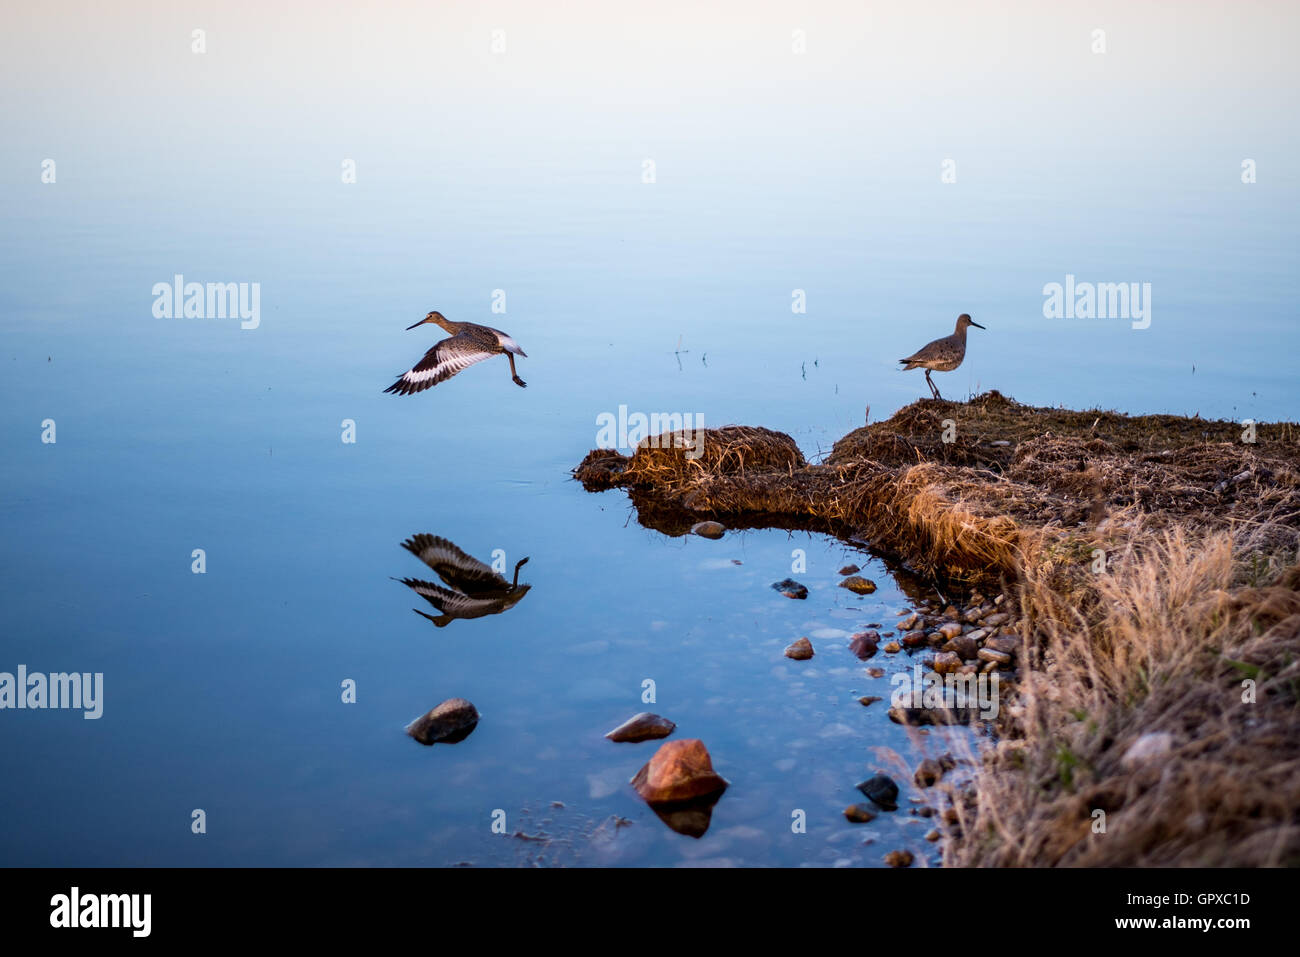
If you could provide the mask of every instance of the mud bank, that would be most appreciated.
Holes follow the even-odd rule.
[[[1022,673],[972,785],[952,794],[944,861],[957,865],[1275,865],[1300,863],[1300,643],[1300,426],[1027,407],[991,391],[964,403],[924,399],[842,438],[823,463],[808,463],[789,435],[740,425],[708,430],[697,456],[694,436],[671,434],[647,438],[631,457],[604,449],[591,452],[573,473],[588,490],[626,488],[642,524],[675,536],[704,518],[739,527],[780,527],[825,531],[864,545],[951,590],[993,587],[1011,597],[1020,625]]]

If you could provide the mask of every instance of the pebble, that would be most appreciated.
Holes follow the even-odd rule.
[[[1013,656],[1018,652],[1020,643],[1018,637],[1007,635],[1003,635],[986,639],[984,647]]]
[[[886,864],[892,867],[908,867],[913,863],[914,859],[912,853],[906,850],[895,850],[886,854],[884,859]]]
[[[806,660],[812,658],[814,654],[813,646],[807,637],[801,637],[785,648],[784,655],[789,658],[797,660]]]
[[[838,571],[841,576],[846,576],[853,575],[860,571],[860,567],[855,564],[850,564],[843,567]]]
[[[962,666],[962,660],[957,654],[950,652],[941,652],[935,656],[932,667],[934,671],[940,674],[950,673],[958,671]]]
[[[1010,620],[1010,615],[1004,612],[997,612],[997,613],[986,616],[982,623],[987,627],[994,628],[1004,624]]]
[[[867,806],[863,804],[853,804],[844,809],[844,815],[848,820],[854,823],[866,823],[871,821],[878,815]]]
[[[715,521],[704,521],[696,524],[691,528],[691,533],[704,538],[716,540],[724,537],[726,530],[725,526]]]
[[[930,787],[939,781],[944,772],[944,768],[940,762],[934,759],[927,758],[920,763],[914,773],[914,779],[920,787]]]
[[[902,641],[903,645],[910,648],[923,647],[928,643],[928,637],[924,631],[920,630],[915,630],[907,633],[902,636]]]
[[[937,842],[940,837],[940,832],[936,829],[932,829],[924,835],[926,840],[932,842]]]
[[[896,627],[901,631],[910,631],[915,628],[919,620],[919,614],[913,613],[905,619],[898,622]]]
[[[786,597],[794,599],[806,599],[808,595],[807,587],[791,579],[788,578],[779,582],[773,584],[771,587],[781,593]]]
[[[898,786],[889,776],[882,774],[877,774],[858,784],[857,788],[877,805],[886,810],[895,810],[897,806],[897,799],[899,792]]]
[[[902,650],[902,646],[896,641],[892,640],[885,644],[884,649],[886,653],[897,653]]]
[[[876,631],[866,631],[852,636],[849,647],[852,653],[861,660],[870,659],[877,651],[879,635]]]
[[[962,633],[962,628],[960,624],[956,622],[945,622],[936,632],[946,639],[954,638]]]
[[[867,668],[868,675],[873,678],[879,678],[884,676],[884,669],[877,667]]]
[[[963,659],[972,659],[976,657],[979,650],[976,642],[967,635],[959,635],[946,642],[941,648],[942,652],[955,653]]]
[[[423,745],[432,745],[436,743],[456,743],[469,735],[478,723],[480,716],[472,703],[462,698],[453,698],[444,701],[408,725],[405,732]]]
[[[981,660],[999,665],[1009,665],[1012,659],[1010,655],[996,650],[992,648],[986,647],[979,650],[977,657]]]
[[[860,595],[870,594],[876,591],[876,587],[875,583],[867,579],[855,575],[847,578],[840,582],[840,586]]]
[[[656,753],[636,774],[630,782],[644,800],[651,804],[693,800],[719,793],[728,787],[729,783],[714,772],[709,754],[702,741],[695,739],[685,739],[662,744]]]
[[[863,696],[858,698],[858,702],[864,706],[868,706],[883,699],[879,696]]]
[[[617,742],[635,742],[666,737],[676,728],[674,722],[653,713],[642,712],[635,715],[605,735],[607,739]]]

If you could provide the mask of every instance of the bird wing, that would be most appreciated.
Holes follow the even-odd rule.
[[[437,342],[414,367],[406,372],[384,392],[405,395],[420,392],[450,378],[471,365],[491,357],[495,353],[485,350],[482,345],[472,338],[462,334]]]
[[[475,599],[455,591],[427,581],[404,577],[400,582],[413,590],[441,612],[456,617],[480,617],[500,603],[487,599]]]
[[[485,586],[491,589],[508,588],[508,583],[489,566],[467,554],[452,542],[440,537],[422,533],[413,536],[403,543],[404,547],[431,568],[449,585],[467,594]]]
[[[948,340],[945,338],[934,340],[923,347],[910,357],[898,360],[903,363],[930,360],[940,357]]]

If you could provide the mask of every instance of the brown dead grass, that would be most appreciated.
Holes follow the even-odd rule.
[[[589,489],[628,487],[643,522],[679,535],[704,516],[736,525],[815,527],[861,541],[925,577],[1000,587],[1016,597],[1025,646],[1015,700],[1003,709],[998,742],[983,755],[983,771],[953,799],[959,821],[944,849],[947,863],[961,865],[1300,865],[1300,428],[1288,423],[1257,426],[1256,444],[1243,443],[1240,424],[1174,417],[1030,408],[993,392],[964,403],[924,400],[840,440],[824,464],[807,464],[788,435],[735,426],[706,432],[702,457],[687,461],[683,449],[643,443],[633,456],[593,451],[574,472]],[[1150,732],[1169,732],[1175,745],[1168,754],[1133,767],[1122,761],[1133,741]],[[1243,703],[1243,681],[1254,681],[1254,703]],[[1106,832],[1093,833],[1096,811],[1105,812]],[[945,419],[956,425],[955,442],[943,441]],[[1095,573],[1098,551],[1105,554],[1105,573]]]

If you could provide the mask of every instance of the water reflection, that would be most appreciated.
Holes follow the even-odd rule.
[[[419,558],[434,571],[447,587],[420,579],[408,578],[398,579],[435,607],[441,614],[434,616],[416,609],[412,609],[441,628],[456,619],[471,619],[502,613],[517,604],[532,586],[518,584],[519,569],[529,560],[526,556],[515,564],[512,580],[508,581],[491,567],[469,555],[449,540],[428,534],[417,534],[402,543],[403,547]]]

